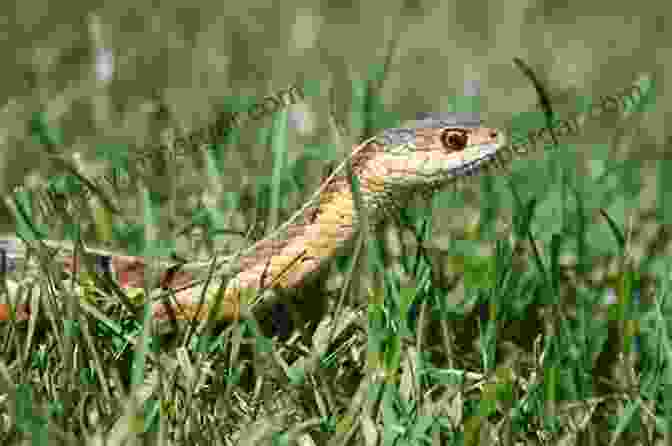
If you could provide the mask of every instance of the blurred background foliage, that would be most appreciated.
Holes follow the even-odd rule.
[[[612,114],[591,123],[581,136],[571,139],[580,155],[590,162],[594,144],[610,144],[608,157],[640,159],[646,168],[654,168],[672,139],[664,124],[669,102],[663,77],[672,55],[664,30],[670,26],[664,5],[655,1],[533,1],[503,2],[478,0],[466,2],[404,0],[381,2],[315,1],[277,2],[250,0],[243,2],[167,2],[61,3],[30,0],[3,5],[0,47],[4,67],[0,92],[0,187],[4,195],[20,184],[41,183],[59,171],[45,155],[45,147],[29,136],[30,121],[36,111],[44,111],[49,126],[62,136],[58,152],[70,156],[78,152],[85,172],[93,176],[109,168],[95,147],[118,144],[145,151],[212,124],[225,104],[240,98],[254,102],[292,86],[319,85],[305,102],[290,106],[289,163],[300,160],[308,175],[288,196],[289,211],[296,208],[321,180],[324,159],[342,159],[351,147],[339,146],[330,154],[326,145],[335,143],[329,125],[329,94],[333,90],[337,118],[347,125],[353,80],[364,79],[385,63],[390,44],[395,47],[380,97],[385,111],[402,121],[413,118],[419,111],[445,111],[452,97],[461,95],[468,81],[480,81],[482,118],[492,126],[506,128],[512,115],[538,109],[536,92],[510,61],[517,56],[527,61],[545,82],[560,116],[573,112],[580,98],[612,94],[630,84],[640,72],[650,73],[657,82],[656,107],[624,123]],[[274,158],[264,141],[273,119],[268,116],[242,125],[239,143],[225,148],[220,157],[221,187],[214,198],[204,191],[202,160],[185,158],[176,171],[156,172],[154,189],[177,187],[177,215],[186,219],[198,203],[221,203],[232,197],[244,208],[260,183],[268,182]],[[96,77],[95,62],[101,47],[112,51],[114,72],[109,82]],[[231,212],[230,226],[242,231],[251,221]],[[12,220],[2,209],[2,232],[12,232]],[[312,147],[319,155],[302,158]],[[448,209],[457,225],[465,224]],[[170,175],[179,176],[179,181],[164,180]],[[125,209],[133,215],[132,200]]]

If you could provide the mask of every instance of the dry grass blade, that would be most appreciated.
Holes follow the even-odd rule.
[[[553,140],[554,145],[558,146],[558,141],[554,131],[553,121],[554,119],[554,115],[550,99],[544,87],[532,69],[520,58],[514,57],[513,59],[514,63],[532,83],[538,95],[540,104],[544,112],[546,118],[547,126]]]

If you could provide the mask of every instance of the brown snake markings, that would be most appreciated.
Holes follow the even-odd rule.
[[[488,164],[503,145],[502,135],[497,130],[480,126],[480,123],[454,114],[444,114],[413,122],[407,127],[387,130],[355,147],[351,156],[353,174],[358,176],[363,203],[373,224],[380,222],[392,208],[400,206],[413,194],[431,191],[464,176],[469,176]],[[339,173],[327,182],[313,205],[305,209],[296,221],[286,227],[280,238],[268,238],[258,242],[250,252],[238,259],[240,272],[230,281],[225,291],[217,319],[234,320],[241,316],[240,303],[242,290],[268,288],[295,289],[333,258],[345,251],[357,230],[358,221],[348,177],[345,173]],[[173,312],[180,319],[205,318],[209,310],[207,304],[199,306],[198,297],[178,294],[176,306],[171,310],[161,302],[154,304],[153,313],[157,319],[168,319]]]

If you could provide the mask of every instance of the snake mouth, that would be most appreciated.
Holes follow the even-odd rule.
[[[471,160],[456,168],[452,172],[453,176],[457,179],[462,176],[472,176],[491,164],[496,159],[498,150],[502,147],[498,144],[494,143],[493,144],[481,145],[479,148],[479,154],[478,158]]]
[[[479,171],[484,167],[488,166],[496,160],[501,150],[508,146],[508,138],[505,132],[498,130],[495,142],[480,144],[478,148],[478,152],[473,160],[468,161],[460,168],[455,173],[470,176]]]

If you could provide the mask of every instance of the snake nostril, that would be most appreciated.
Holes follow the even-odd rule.
[[[489,135],[491,138],[495,138],[499,135],[498,134],[497,130],[493,130],[495,129],[491,130],[490,131]]]

